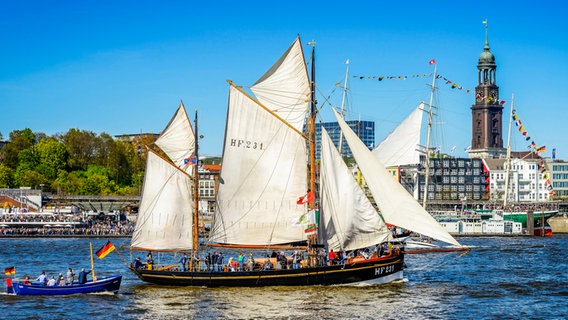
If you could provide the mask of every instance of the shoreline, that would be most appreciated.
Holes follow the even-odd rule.
[[[131,235],[65,235],[55,234],[53,235],[0,235],[0,239],[21,238],[131,238]]]

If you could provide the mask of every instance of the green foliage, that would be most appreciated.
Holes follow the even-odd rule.
[[[14,170],[5,165],[0,163],[0,188],[11,188],[15,185],[13,183],[14,175]]]
[[[78,129],[70,129],[66,134],[58,134],[50,137],[42,133],[34,133],[29,129],[11,131],[9,141],[0,151],[0,187],[30,187],[59,194],[80,195],[138,195],[141,188],[145,167],[145,151],[139,146],[152,144],[154,135],[147,137],[137,137],[134,141],[124,140],[114,140],[112,136],[105,133],[98,135],[92,132]]]

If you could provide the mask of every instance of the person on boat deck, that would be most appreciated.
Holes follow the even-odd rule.
[[[147,264],[153,264],[154,262],[153,258],[152,253],[153,252],[149,251],[146,258],[147,262]]]
[[[25,284],[31,284],[31,283],[30,279],[28,275],[26,275],[23,282]]]
[[[187,271],[188,261],[187,254],[184,253],[184,254],[181,258],[179,262],[181,264],[181,268],[183,272],[185,272]]]
[[[264,265],[263,269],[266,270],[270,270],[271,268],[270,257],[267,253],[264,263]]]
[[[85,284],[87,281],[87,275],[93,270],[85,271],[85,268],[82,268],[78,276],[78,283],[81,284]]]
[[[138,269],[142,267],[143,267],[144,264],[141,261],[139,257],[136,257],[135,262],[134,260],[133,265],[134,269]]]
[[[47,278],[45,274],[45,271],[42,271],[42,272],[35,281],[39,282],[40,284],[44,285],[46,284],[48,279]]]
[[[274,249],[271,255],[271,258],[277,258],[278,254]]]
[[[221,272],[223,270],[224,258],[222,253],[220,251],[217,256],[217,258],[215,262],[216,267],[216,271]]]
[[[217,264],[216,266],[218,256],[218,252],[215,251],[212,256],[211,258],[211,262],[210,266],[211,264],[212,271],[217,271]]]
[[[328,259],[329,265],[334,265],[337,258],[337,256],[335,252],[334,252],[332,248],[329,253]]]
[[[55,276],[51,276],[51,277],[47,283],[47,286],[54,286],[56,285],[56,281],[54,277]]]
[[[293,265],[293,269],[299,269],[300,267],[301,256],[299,252],[297,250],[293,253],[292,257]]]
[[[64,286],[66,285],[65,280],[62,274],[60,273],[59,273],[57,281],[57,285],[60,286]]]
[[[249,253],[249,257],[247,261],[247,271],[253,271],[254,267],[254,259],[252,253],[253,252]]]
[[[211,252],[207,252],[205,260],[207,271],[211,271],[211,268],[210,270],[212,263],[212,257],[210,253]]]
[[[238,261],[238,271],[243,271],[244,261],[244,256],[242,252],[240,252],[237,259]]]
[[[75,274],[74,273],[72,268],[68,268],[68,270],[66,274],[66,284],[68,285],[72,285],[73,283]]]

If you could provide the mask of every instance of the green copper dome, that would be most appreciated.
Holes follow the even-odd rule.
[[[494,55],[490,52],[488,47],[480,54],[479,59],[479,63],[482,64],[495,64],[495,59]]]

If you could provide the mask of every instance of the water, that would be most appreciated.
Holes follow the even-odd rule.
[[[361,287],[316,286],[310,287],[226,288],[181,288],[163,287],[143,283],[127,270],[127,266],[114,251],[101,261],[95,257],[95,271],[98,276],[120,273],[124,276],[120,292],[116,294],[102,294],[50,297],[24,297],[0,295],[2,303],[1,319],[82,319],[86,318],[161,319],[405,319],[564,319],[568,313],[568,253],[568,235],[557,235],[548,238],[500,237],[486,238],[459,238],[460,243],[475,247],[468,254],[454,253],[436,253],[407,255],[404,282],[379,286]],[[77,274],[81,267],[90,268],[89,242],[93,242],[94,252],[106,243],[106,239],[0,239],[0,269],[15,265],[18,277],[28,274],[35,278],[44,269],[48,275],[62,273],[72,266]],[[116,247],[129,244],[129,239],[111,239]],[[130,259],[128,250],[120,250],[126,259]]]

